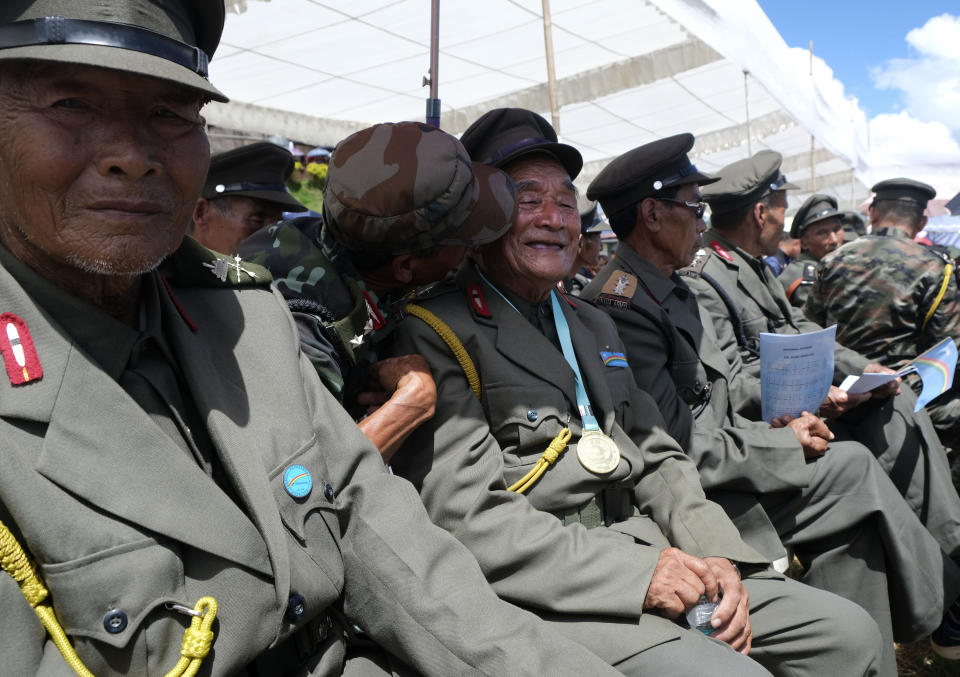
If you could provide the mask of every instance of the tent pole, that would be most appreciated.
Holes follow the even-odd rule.
[[[748,153],[748,157],[752,157],[752,149],[749,106],[748,99],[748,84],[749,72],[745,70],[743,71],[744,77],[744,100],[745,104],[746,126],[747,139]]]
[[[549,0],[542,0],[544,37],[545,41],[546,62],[552,124],[559,137],[560,133],[560,124],[558,106],[558,102],[554,64],[554,58],[552,36],[552,28],[550,6]]]
[[[811,192],[816,192],[816,182],[814,158],[815,150],[815,137],[811,132],[810,143],[810,166],[811,188]],[[813,43],[812,39],[809,43],[810,67],[811,86],[815,88],[815,84],[813,80]]]
[[[439,25],[439,0],[431,0],[431,22],[430,45],[429,97],[426,102],[426,123],[435,127],[440,128],[441,103],[438,97],[438,81]]]

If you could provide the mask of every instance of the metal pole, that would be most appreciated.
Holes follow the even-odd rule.
[[[426,101],[426,123],[435,127],[440,128],[441,102],[438,96],[439,27],[439,0],[431,0],[431,19],[429,84],[430,88],[429,97]]]
[[[750,126],[751,122],[750,118],[748,98],[748,84],[749,72],[745,70],[743,71],[744,77],[744,100],[745,104],[746,126],[748,153],[748,157],[752,157],[751,127]]]
[[[548,89],[550,101],[551,119],[555,131],[560,135],[560,125],[555,75],[551,17],[549,0],[542,0],[544,34],[548,83]]]
[[[811,188],[811,192],[816,192],[816,181],[814,160],[815,146],[815,138],[813,134],[811,134],[810,143],[810,166]],[[811,87],[815,86],[813,79],[813,42],[812,39],[809,43],[809,53],[810,57],[809,68],[809,72],[811,79]]]

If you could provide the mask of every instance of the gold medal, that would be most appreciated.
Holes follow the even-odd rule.
[[[577,446],[577,457],[582,466],[590,472],[600,475],[609,474],[618,467],[620,459],[620,453],[616,444],[612,439],[599,430],[588,430],[583,432]]]

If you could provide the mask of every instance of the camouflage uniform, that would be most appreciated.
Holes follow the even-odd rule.
[[[804,310],[807,317],[821,325],[837,324],[837,341],[891,368],[898,368],[948,335],[960,340],[960,300],[956,275],[950,275],[944,295],[929,320],[925,322],[943,283],[948,255],[915,242],[902,230],[895,228],[881,228],[846,245],[822,260],[818,276]],[[960,399],[955,382],[954,389],[927,407],[943,443],[954,449],[960,448]],[[919,378],[913,385],[919,388]]]
[[[240,246],[240,256],[269,269],[296,319],[303,349],[327,386],[357,418],[364,412],[354,403],[355,395],[366,387],[367,367],[383,357],[382,350],[411,290],[400,290],[381,298],[365,284],[351,257],[359,254],[383,258],[385,266],[394,255],[427,251],[436,246],[479,244],[495,239],[511,222],[514,210],[513,185],[503,172],[471,161],[457,139],[435,128],[410,122],[374,125],[347,138],[334,149],[324,195],[324,219],[299,218],[277,223],[253,235]]]

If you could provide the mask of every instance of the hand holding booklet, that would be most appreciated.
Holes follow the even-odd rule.
[[[840,388],[852,394],[865,393],[894,379],[916,372],[922,380],[922,388],[915,407],[915,412],[946,391],[952,386],[958,354],[954,340],[948,336],[910,362],[897,372],[892,374],[867,373],[847,376]]]
[[[791,335],[759,333],[759,349],[761,368],[761,397],[762,419],[767,421],[787,415],[798,417],[803,411],[816,412],[828,394],[833,379],[836,324],[820,331]]]

